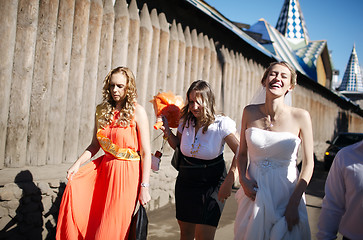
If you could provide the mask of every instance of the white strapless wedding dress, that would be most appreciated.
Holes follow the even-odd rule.
[[[235,196],[238,206],[234,228],[235,240],[266,240],[271,239],[275,240],[288,239],[298,240],[299,239],[311,239],[311,237],[304,195],[298,207],[299,215],[299,224],[294,226],[292,231],[288,231],[284,213],[290,197],[297,183],[299,173],[296,167],[296,159],[297,153],[300,143],[300,139],[292,133],[286,132],[274,132],[252,127],[247,129],[245,132],[249,155],[250,164],[248,168],[248,173],[251,178],[255,179],[258,185],[258,189],[255,201],[253,201],[246,196],[242,188],[238,190]]]

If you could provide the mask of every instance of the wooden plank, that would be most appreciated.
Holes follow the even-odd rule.
[[[196,29],[193,29],[191,32],[192,49],[191,68],[190,80],[190,84],[195,81],[198,80],[198,66],[199,60],[198,62],[199,49],[199,45],[197,33]],[[188,87],[189,89],[189,86]]]
[[[167,81],[167,90],[172,92],[175,93],[176,91],[176,86],[178,67],[178,63],[179,43],[177,27],[176,22],[177,21],[173,20],[170,29],[169,49],[168,56],[168,60]]]
[[[246,60],[247,72],[247,84],[246,88],[248,89],[247,94],[247,100],[249,104],[252,98],[254,93],[255,93],[253,85],[252,71],[253,71],[250,60]]]
[[[129,14],[130,18],[128,40],[128,45],[126,45],[128,49],[127,62],[127,66],[134,74],[136,79],[138,78],[137,73],[138,50],[139,46],[140,36],[140,20],[137,7],[136,0],[131,0],[131,2],[129,6]]]
[[[190,81],[191,75],[192,56],[192,51],[193,45],[192,47],[191,33],[189,27],[187,26],[184,31],[185,41],[185,47],[186,45],[185,54],[185,64],[184,85],[183,90],[184,94],[182,94],[183,99],[189,87],[191,80]]]
[[[166,19],[165,13],[161,13],[159,14],[160,34],[159,56],[158,67],[159,71],[158,72],[158,78],[157,76],[158,82],[157,81],[158,91],[162,92],[166,90],[166,83],[168,64],[169,39],[170,38],[169,29],[169,25]]]
[[[121,66],[127,66],[127,62],[129,31],[130,19],[126,1],[124,0],[116,0],[114,8],[115,8],[115,12],[114,35],[113,40],[112,63],[112,69]]]
[[[24,166],[26,162],[27,140],[29,117],[31,87],[33,74],[35,53],[35,47],[37,31],[39,5],[39,1],[35,0],[19,0],[18,7],[16,33],[16,38],[14,54],[14,66],[10,94],[9,115],[8,119],[6,143],[5,158],[5,167],[20,167]]]
[[[75,10],[73,32],[73,37],[71,57],[71,62],[67,98],[67,103],[65,123],[64,146],[63,150],[64,162],[74,162],[78,157],[80,153],[78,150],[79,133],[80,129],[80,120],[82,101],[82,92],[86,60],[87,42],[90,7],[90,0],[76,0],[75,5]]]
[[[59,2],[55,48],[53,68],[53,77],[51,87],[51,91],[52,101],[50,102],[49,123],[47,151],[47,164],[60,164],[63,160],[63,155],[64,135],[67,101],[67,96],[69,76],[71,51],[73,31],[73,25],[75,2],[74,0],[69,0],[65,1],[63,0]]]
[[[221,56],[221,46],[218,44],[216,48],[218,53],[218,55],[217,60],[218,58],[218,63],[216,64],[215,83],[215,89],[216,103],[217,109],[222,109],[223,105],[222,104],[222,81],[223,75],[222,77],[223,71]]]
[[[200,80],[200,79],[208,81],[206,80],[208,79],[203,79],[203,72],[204,64],[203,66],[204,60],[204,37],[203,33],[199,33],[198,36],[198,70],[197,79]]]
[[[149,78],[147,83],[146,102],[145,107],[148,111],[150,123],[151,126],[155,123],[156,119],[155,113],[153,107],[149,101],[153,99],[153,98],[157,93],[157,86],[158,80],[157,82],[158,66],[159,53],[160,35],[160,27],[158,14],[156,9],[152,9],[150,16],[150,20],[152,25],[152,43],[150,59],[149,74]],[[156,149],[160,149],[162,138],[156,139],[160,132],[153,130],[153,127],[149,127],[151,132],[150,135],[153,153]]]
[[[216,73],[217,69],[216,67],[218,63],[219,65],[217,58],[217,54],[214,43],[213,39],[209,39],[210,58],[210,63],[209,76],[208,78],[211,86],[215,95],[215,100],[217,105],[217,99],[216,82]]]
[[[183,92],[184,87],[185,69],[186,49],[186,44],[184,34],[182,27],[182,26],[179,22],[177,25],[178,32],[179,46],[178,60],[178,64],[177,83],[176,90],[175,94],[182,96],[184,95],[184,90]]]
[[[238,98],[237,111],[236,122],[238,129],[239,131],[241,122],[243,109],[246,103],[245,100],[245,93],[246,89],[245,89],[243,84],[245,77],[244,61],[243,56],[240,52],[238,55],[238,56],[239,74],[239,76],[237,80],[238,84]]]
[[[84,73],[83,89],[81,107],[80,126],[78,146],[78,153],[82,153],[87,146],[91,143],[93,135],[95,114],[97,83],[97,79],[98,59],[100,48],[100,42],[102,23],[103,11],[103,7],[102,0],[91,0],[90,5],[89,23],[86,56],[86,63]]]
[[[47,149],[49,124],[49,111],[51,99],[51,87],[53,72],[53,67],[55,44],[57,25],[57,20],[59,0],[50,0],[46,1],[40,1],[39,11],[40,19],[39,17],[35,57],[34,70],[32,84],[28,137],[28,146],[26,164],[29,165],[45,165]]]
[[[149,76],[148,87],[149,91],[147,91],[147,101],[150,101],[157,93],[157,87],[158,81],[157,77],[158,73],[158,62],[159,56],[160,34],[160,27],[158,14],[156,9],[151,10],[151,15],[150,17],[153,31],[151,53],[150,59]]]
[[[239,70],[237,62],[237,54],[239,53],[235,53],[232,49],[230,52],[232,58],[232,62],[233,70],[231,81],[231,97],[230,108],[230,112],[229,116],[234,120],[236,119],[236,109],[235,109],[238,103],[238,94],[238,82],[237,80],[239,76]]]
[[[10,99],[10,93],[11,87],[13,66],[14,54],[15,43],[16,37],[16,28],[17,16],[18,2],[17,0],[11,1],[5,0],[1,0],[0,3],[1,7],[0,8],[0,26],[0,55],[2,59],[0,66],[0,169],[4,168],[5,151],[6,137]]]
[[[241,61],[242,69],[242,74],[243,82],[242,80],[243,97],[243,101],[246,106],[249,103],[248,100],[247,92],[250,90],[247,88],[248,77],[247,68],[247,62],[245,58],[244,57]]]
[[[223,113],[227,114],[227,109],[226,94],[228,94],[228,86],[229,76],[230,70],[229,72],[230,64],[229,57],[227,53],[228,52],[224,45],[222,46],[220,50],[221,56],[223,60],[221,63],[222,67],[222,72],[221,99],[221,109],[220,109]]]
[[[211,56],[210,42],[207,35],[204,35],[203,40],[204,43],[203,44],[204,46],[203,53],[204,58],[203,61],[202,78],[210,83],[211,83],[210,74]]]
[[[99,63],[98,64],[97,83],[96,90],[96,105],[102,102],[103,82],[105,77],[111,69],[112,65],[112,49],[114,32],[114,28],[115,14],[113,4],[113,0],[105,0],[103,11],[102,23],[100,43],[100,47],[98,59]]]
[[[138,101],[142,106],[146,106],[148,99],[146,99],[148,89],[147,89],[149,78],[149,72],[150,62],[152,47],[153,32],[149,11],[145,3],[141,11],[140,22],[140,44],[139,42],[140,47],[138,53],[137,69],[137,73],[136,84],[138,92]],[[151,108],[146,108],[149,116],[153,113]]]
[[[227,115],[230,116],[231,114],[231,98],[233,86],[232,87],[233,69],[233,63],[232,56],[229,51],[229,49],[225,48],[226,63],[224,69],[226,73],[225,82],[224,80],[225,85],[224,92],[224,108],[223,112]]]

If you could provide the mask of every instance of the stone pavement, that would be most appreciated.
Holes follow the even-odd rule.
[[[168,204],[168,205],[154,211],[148,212],[149,221],[148,240],[179,240],[179,228],[175,216],[175,209],[173,204]],[[307,211],[308,211],[309,220],[311,231],[312,239],[316,239],[317,228],[317,224],[320,213],[321,205],[324,194],[324,186],[327,173],[323,170],[322,163],[317,162],[315,166],[313,177],[306,192]],[[236,190],[233,190],[233,194],[227,201],[217,230],[215,240],[224,240],[233,239],[233,227],[237,206],[234,196]],[[341,240],[341,235],[337,237]]]

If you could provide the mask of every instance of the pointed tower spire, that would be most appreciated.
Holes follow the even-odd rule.
[[[284,35],[289,41],[295,45],[306,44],[310,41],[304,18],[301,10],[300,5],[298,0],[285,0],[278,20],[276,25],[276,29]]]
[[[363,81],[361,71],[361,69],[359,65],[358,59],[355,48],[355,43],[353,46],[352,52],[349,59],[343,78],[342,82],[338,90],[341,91],[359,92],[363,92]]]

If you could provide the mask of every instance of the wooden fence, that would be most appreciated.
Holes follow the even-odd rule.
[[[179,22],[168,23],[164,14],[148,9],[146,5],[139,11],[134,0],[128,6],[125,0],[117,1],[114,6],[112,0],[69,0],[65,1],[53,0],[27,0],[11,1],[1,0],[1,32],[0,53],[3,59],[1,69],[1,116],[0,167],[21,167],[27,165],[41,165],[73,162],[89,143],[92,136],[95,106],[100,103],[103,80],[109,70],[117,66],[128,66],[135,73],[138,91],[138,102],[146,108],[149,116],[150,124],[156,119],[150,101],[157,92],[170,91],[183,96],[190,83],[198,79],[207,79],[215,90],[219,109],[236,120],[240,118],[240,111],[235,112],[236,108],[241,109],[257,85],[264,68],[254,62],[244,59],[243,55],[220,46],[216,48],[214,40],[187,27],[184,30]],[[218,50],[226,62],[220,62],[217,56]],[[154,137],[159,133],[151,130]],[[230,102],[239,102],[238,107]]]
[[[0,0],[0,55],[2,59],[0,69],[0,168],[47,165],[73,162],[91,141],[94,122],[95,106],[100,103],[103,80],[110,69],[119,66],[127,66],[135,73],[138,92],[138,102],[146,108],[151,126],[155,119],[152,106],[149,102],[158,92],[171,91],[183,97],[190,83],[195,80],[202,79],[209,81],[215,91],[218,109],[240,124],[242,110],[258,87],[264,68],[254,60],[246,59],[242,53],[228,49],[202,33],[188,27],[183,28],[177,21],[167,22],[165,15],[145,6],[139,10],[135,0],[128,5],[125,0],[103,0]],[[329,139],[339,110],[334,103],[329,102],[310,90],[298,86],[293,99],[295,105],[305,108],[318,115],[313,117],[314,134],[323,140]],[[352,122],[362,121],[357,117],[348,113]],[[153,140],[160,132],[151,130]],[[321,119],[321,110],[329,113]],[[321,129],[323,123],[325,128]]]

